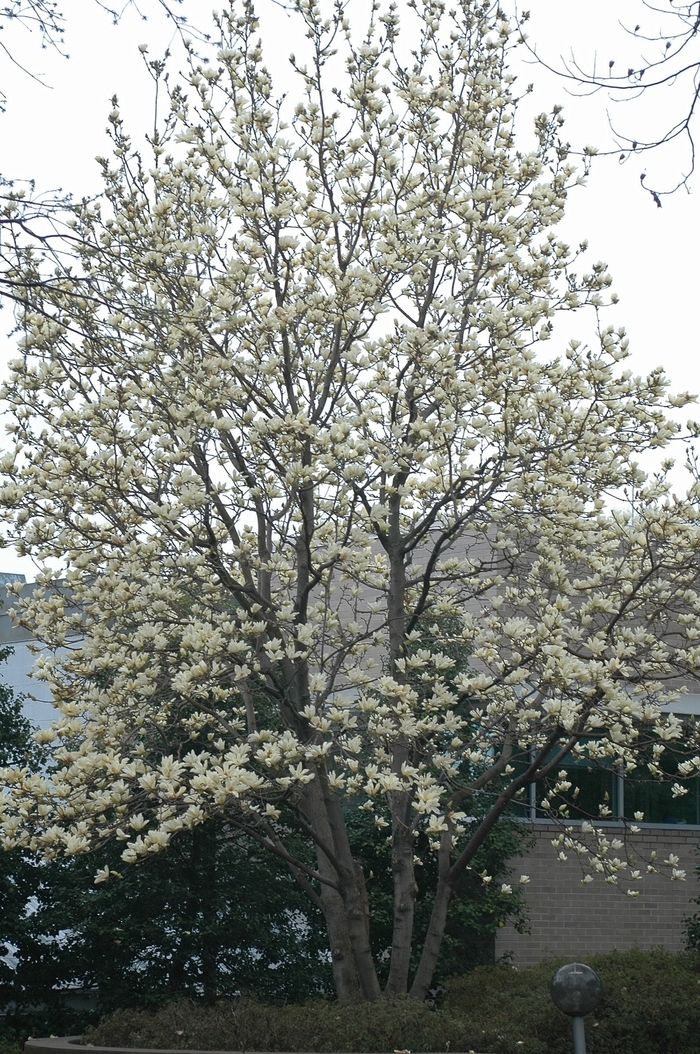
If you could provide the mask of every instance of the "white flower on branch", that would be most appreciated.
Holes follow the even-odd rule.
[[[112,120],[115,157],[104,162],[104,197],[72,206],[66,245],[18,243],[11,279],[22,290],[18,323],[23,339],[4,391],[11,431],[0,496],[8,539],[45,566],[31,594],[12,597],[17,614],[43,645],[38,671],[56,700],[57,721],[45,739],[56,763],[41,774],[5,769],[0,814],[4,844],[72,854],[114,838],[128,864],[165,851],[186,831],[216,815],[289,863],[324,907],[333,944],[350,951],[332,965],[339,994],[351,1000],[380,994],[365,922],[366,882],[347,833],[353,818],[390,830],[395,900],[391,991],[404,992],[417,960],[412,993],[423,998],[432,978],[440,939],[415,950],[411,911],[416,867],[438,854],[432,935],[441,933],[449,898],[493,822],[535,787],[543,808],[565,817],[576,804],[575,761],[664,776],[665,759],[687,735],[679,721],[661,712],[672,700],[663,685],[697,662],[700,572],[696,495],[671,502],[665,472],[646,480],[639,458],[680,436],[661,371],[640,379],[627,367],[628,337],[602,319],[611,280],[604,263],[585,263],[555,233],[575,181],[557,111],[536,119],[533,150],[523,156],[516,144],[508,25],[490,6],[425,0],[406,17],[423,22],[414,65],[401,60],[399,9],[356,34],[307,2],[295,7],[310,53],[298,61],[299,95],[274,93],[251,8],[231,5],[218,18],[218,67],[206,68],[189,52],[190,113],[172,90],[168,142],[148,162],[133,159],[119,113]],[[574,853],[612,885],[626,870],[622,841],[588,820],[552,841],[562,861]],[[590,308],[597,329],[591,343],[560,337],[566,314]],[[697,747],[690,742],[673,787],[679,797],[699,769]],[[333,37],[347,61],[337,85],[327,63]],[[339,890],[347,911],[334,910],[326,891]],[[611,800],[600,801],[599,817],[615,819]],[[298,857],[286,846],[306,839]]]

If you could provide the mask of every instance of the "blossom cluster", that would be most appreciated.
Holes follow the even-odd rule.
[[[412,875],[414,838],[423,831],[446,867],[466,867],[482,836],[479,818],[508,808],[529,784],[552,777],[553,794],[567,791],[565,759],[585,741],[587,757],[634,768],[650,736],[659,747],[649,770],[662,777],[661,753],[681,732],[661,710],[676,679],[700,666],[697,486],[682,500],[671,497],[664,475],[647,479],[638,464],[639,451],[666,446],[679,431],[666,411],[688,397],[669,397],[661,369],[641,378],[629,370],[625,331],[604,322],[609,273],[555,236],[567,195],[576,182],[556,112],[537,119],[530,153],[515,146],[513,77],[506,71],[511,29],[488,3],[424,1],[419,45],[412,59],[401,58],[399,14],[389,7],[358,44],[346,20],[324,21],[315,2],[297,4],[308,34],[309,61],[294,60],[301,90],[294,109],[274,93],[249,3],[220,16],[217,61],[203,66],[191,48],[187,81],[170,89],[170,113],[149,159],[134,151],[117,107],[110,117],[115,157],[103,160],[104,195],[74,206],[64,263],[51,273],[40,248],[20,246],[12,275],[24,290],[19,354],[4,392],[13,419],[0,496],[13,542],[45,568],[33,589],[17,596],[14,615],[48,646],[36,663],[54,698],[58,719],[45,734],[54,760],[44,773],[6,769],[1,807],[4,844],[71,854],[116,837],[128,863],[165,848],[178,831],[220,814],[283,854],[285,825],[300,824],[321,847],[316,882],[346,880],[334,803],[345,798],[386,827]],[[617,846],[598,833],[592,847],[570,831],[556,842],[561,856],[574,850],[611,882],[626,868]],[[589,307],[598,319],[596,340],[552,345],[553,316]],[[343,88],[333,93],[335,36],[344,50]],[[692,742],[676,786],[700,770]]]

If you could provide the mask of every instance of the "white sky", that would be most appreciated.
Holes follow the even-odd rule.
[[[117,94],[135,145],[153,122],[151,82],[146,75],[137,45],[148,42],[151,57],[158,57],[173,37],[172,27],[158,13],[157,0],[141,0],[150,17],[146,23],[130,8],[117,28],[91,0],[65,0],[67,60],[50,51],[39,51],[38,41],[19,30],[3,29],[2,40],[27,67],[42,75],[47,87],[29,78],[0,55],[0,83],[8,98],[6,113],[0,116],[0,171],[6,176],[35,179],[39,190],[63,189],[79,196],[100,189],[95,155],[109,151],[104,131],[112,94]],[[621,303],[609,314],[610,322],[627,327],[633,352],[632,367],[642,372],[662,363],[675,388],[700,392],[700,358],[698,354],[697,297],[698,272],[696,242],[700,223],[700,173],[691,181],[691,195],[682,190],[664,199],[660,210],[640,187],[639,173],[647,171],[647,185],[660,189],[672,185],[687,158],[683,147],[666,155],[635,157],[622,166],[613,158],[597,158],[587,186],[572,193],[562,235],[574,245],[588,238],[591,258],[608,262]],[[572,48],[582,65],[590,66],[596,54],[602,69],[614,58],[617,70],[640,64],[638,45],[622,33],[617,20],[655,32],[662,17],[645,11],[640,0],[531,0],[530,40],[555,66]],[[602,149],[610,145],[604,94],[584,99],[568,97],[564,84],[535,65],[526,66],[523,54],[522,80],[534,82],[537,111],[562,102],[567,120],[566,135],[575,147],[589,142]],[[616,125],[643,140],[665,130],[669,117],[682,112],[683,84],[648,95],[635,104],[611,108]],[[272,0],[258,0],[270,69],[283,77],[290,38],[290,20]],[[32,565],[7,552],[0,553],[0,571],[22,570],[31,579]],[[0,315],[0,374],[13,349],[3,338],[10,326],[9,312]],[[193,0],[187,0],[182,9],[201,25],[207,20],[204,9]],[[578,335],[575,317],[570,317],[561,335]],[[647,62],[656,49],[647,46]]]

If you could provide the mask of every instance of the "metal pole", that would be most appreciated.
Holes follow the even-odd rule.
[[[584,1018],[581,1016],[574,1016],[572,1019],[573,1028],[574,1046],[575,1054],[586,1054],[585,1032],[584,1025]]]

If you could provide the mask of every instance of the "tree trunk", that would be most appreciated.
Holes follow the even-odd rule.
[[[392,870],[394,889],[394,905],[391,962],[386,991],[392,994],[405,994],[408,987],[414,918],[414,908],[417,889],[415,879],[411,800],[408,791],[394,791],[387,796],[392,818]],[[404,657],[405,641],[406,561],[401,534],[399,493],[394,493],[389,500],[389,528],[386,547],[390,568],[388,598],[390,676],[400,683],[405,683],[407,677],[396,661]],[[408,745],[405,738],[399,736],[392,749],[392,771],[401,779],[403,766],[409,759]]]
[[[382,993],[377,976],[370,945],[368,900],[363,872],[352,854],[342,809],[338,798],[330,792],[324,771],[318,775],[323,790],[324,800],[339,868],[338,879],[345,907],[347,927],[355,966],[363,998],[369,1000],[378,998]]]
[[[339,876],[334,863],[317,842],[316,847],[317,869],[320,876],[339,887],[335,888],[321,881],[319,894],[328,936],[335,990],[340,1002],[348,1003],[357,1002],[363,998],[355,965],[353,951],[349,933],[344,900],[341,894]],[[319,773],[303,790],[304,809],[312,829],[321,843],[334,851],[334,840],[326,808]]]
[[[330,791],[323,770],[317,769],[316,778],[304,788],[304,804],[309,822],[321,845],[317,845],[317,865],[320,876],[335,884],[336,889],[322,881],[320,895],[330,943],[334,980],[339,1000],[347,1002],[378,998],[381,993],[372,956],[369,935],[368,901],[362,869],[353,858],[339,801]]]
[[[320,895],[329,942],[334,985],[340,1003],[352,1003],[361,1001],[363,997],[355,967],[351,942],[348,931],[344,902],[339,893],[327,886],[322,885]],[[325,855],[319,848],[317,855],[319,874],[330,873]]]
[[[409,994],[414,998],[425,999],[435,971],[445,927],[449,905],[460,877],[501,816],[517,790],[518,782],[516,781],[502,793],[484,818],[455,862],[450,865],[451,835],[449,830],[442,834],[438,886],[418,969]]]
[[[394,906],[391,963],[386,992],[390,994],[406,994],[408,987],[413,932],[415,899],[417,891],[413,858],[414,850],[413,830],[411,824],[411,798],[406,792],[396,792],[389,795],[392,814],[392,869],[394,889]]]
[[[436,967],[446,922],[449,905],[454,893],[454,887],[445,875],[439,880],[434,903],[418,969],[409,993],[411,997],[422,1001],[426,998]]]

